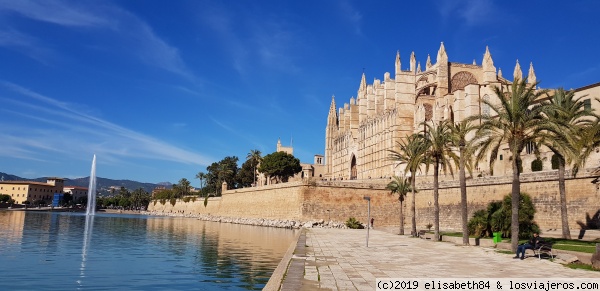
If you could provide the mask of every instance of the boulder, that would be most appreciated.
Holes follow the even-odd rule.
[[[560,260],[565,262],[565,264],[569,264],[578,261],[578,257],[574,255],[565,253],[557,253],[555,257]]]

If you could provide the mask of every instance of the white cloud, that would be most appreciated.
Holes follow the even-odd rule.
[[[474,26],[479,24],[493,22],[501,12],[499,10],[493,2],[493,0],[445,0],[436,2],[438,10],[442,17],[443,22],[447,23],[451,17],[456,16],[462,19],[467,26]]]
[[[70,1],[58,0],[38,1],[22,0],[16,1],[0,0],[0,11],[12,11],[22,16],[33,20],[55,24],[63,27],[70,28],[102,30],[112,32],[115,42],[106,44],[116,46],[120,43],[124,43],[128,53],[132,54],[146,64],[162,69],[181,76],[191,81],[197,80],[193,73],[187,68],[177,48],[171,45],[157,35],[149,25],[137,16],[118,7],[102,2],[100,4],[82,1]],[[19,42],[23,45],[29,43],[24,34],[11,33],[13,35],[7,35],[12,42]]]
[[[13,111],[3,107],[4,116],[18,116],[18,124],[6,124],[13,121],[6,119],[5,127],[0,127],[0,137],[3,141],[3,150],[0,155],[16,157],[26,159],[40,159],[39,156],[47,156],[47,151],[70,156],[85,155],[91,152],[105,155],[103,159],[118,162],[131,158],[161,160],[185,164],[208,165],[212,159],[191,151],[176,146],[164,141],[126,128],[86,113],[72,104],[64,103],[9,82],[1,82],[2,87],[18,94],[22,100],[2,98],[3,103],[14,107]]]
[[[13,29],[6,29],[0,32],[0,46],[8,48],[24,54],[31,58],[36,60],[42,63],[47,64],[46,60],[54,55],[54,53],[47,49],[43,47],[38,39],[34,37]]]
[[[361,13],[348,1],[340,1],[339,4],[344,18],[350,23],[353,28],[355,33],[360,36],[362,36],[362,21],[363,17]]]
[[[296,65],[294,53],[301,50],[303,44],[298,39],[299,29],[285,19],[275,16],[267,16],[263,15],[259,18],[243,9],[238,10],[226,9],[216,5],[211,7],[201,7],[202,19],[209,28],[213,30],[223,44],[224,48],[229,51],[229,57],[232,67],[242,76],[256,73],[259,65],[267,69],[285,73],[297,72],[300,67]]]
[[[77,1],[68,2],[63,1],[51,0],[38,1],[24,0],[15,1],[9,0],[0,0],[0,9],[16,12],[26,17],[40,21],[47,22],[63,26],[94,27],[101,27],[112,26],[112,22],[109,18],[105,18],[97,15],[87,8],[79,5],[83,2]]]

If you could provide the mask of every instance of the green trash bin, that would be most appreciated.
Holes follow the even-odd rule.
[[[496,244],[502,241],[502,233],[500,232],[494,232],[493,235],[493,242]]]

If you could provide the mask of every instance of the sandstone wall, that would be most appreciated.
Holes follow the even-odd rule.
[[[300,182],[289,183],[265,186],[264,187],[230,190],[226,192],[220,197],[210,197],[208,203],[204,208],[204,199],[198,199],[194,202],[190,201],[186,203],[179,199],[173,207],[168,201],[163,205],[159,202],[155,204],[151,201],[148,211],[160,214],[163,213],[202,214],[218,216],[231,217],[257,218],[291,220],[300,220],[302,216],[301,207],[301,198],[305,188],[301,186]]]
[[[530,195],[537,211],[534,219],[540,226],[541,230],[561,229],[560,204],[558,189],[557,172],[553,171],[521,174],[521,191]],[[571,230],[581,229],[579,222],[586,224],[586,217],[592,217],[600,211],[600,195],[591,173],[581,173],[575,178],[569,178],[566,182],[569,223]],[[469,218],[477,210],[486,208],[489,201],[500,200],[506,195],[511,193],[512,177],[484,177],[467,181],[467,187]],[[440,224],[443,229],[461,230],[460,213],[460,192],[457,181],[446,181],[440,184]],[[421,190],[417,195],[416,201],[417,207],[417,228],[423,228],[428,223],[433,223],[433,193],[431,183],[424,182],[416,187]]]
[[[167,201],[164,205],[151,203],[148,210],[159,213],[205,214],[218,216],[309,221],[309,220],[344,221],[353,216],[363,223],[367,222],[367,202],[362,197],[371,196],[371,216],[375,218],[375,226],[388,225],[399,225],[399,203],[397,195],[392,195],[384,188],[390,179],[373,180],[316,181],[308,183],[296,182],[226,191],[222,197],[210,199],[206,209],[203,205],[203,200],[199,199],[195,202],[178,201],[174,207]],[[535,218],[542,230],[561,229],[559,197],[556,171],[521,174],[521,190],[531,196],[537,210]],[[579,177],[566,180],[569,221],[572,230],[580,229],[580,222],[585,225],[590,217],[594,217],[600,210],[600,195],[591,173],[580,173]],[[484,177],[468,180],[467,184],[469,212],[469,217],[477,210],[485,208],[490,201],[499,200],[511,192],[511,177]],[[460,230],[460,191],[456,180],[443,179],[440,185],[440,227],[444,230]],[[417,229],[423,229],[429,223],[433,223],[433,195],[431,177],[423,176],[417,178],[416,211]],[[411,222],[410,206],[412,199],[410,192],[403,204],[406,230],[410,228]]]

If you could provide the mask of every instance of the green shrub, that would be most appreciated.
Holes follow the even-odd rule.
[[[170,204],[173,206],[175,206],[177,199],[175,198],[171,198],[170,200]]]
[[[166,201],[166,199],[161,199],[158,201],[162,204],[160,205],[165,205]]]
[[[489,203],[487,209],[476,211],[468,223],[468,228],[469,234],[481,237],[491,237],[494,232],[502,232],[502,237],[510,237],[511,227],[511,217],[512,213],[511,204],[511,194],[505,196],[502,201],[493,201]],[[520,196],[519,217],[519,238],[530,238],[534,232],[539,233],[539,226],[533,221],[535,213],[535,209],[529,195],[522,192]]]
[[[533,172],[540,171],[543,169],[543,163],[539,158],[534,160],[533,160],[531,164],[531,169]]]
[[[191,197],[185,197],[181,200],[183,200],[183,202],[188,203],[191,199]]]
[[[154,206],[156,206],[157,200],[154,200],[153,203]]]
[[[353,217],[350,217],[345,223],[348,228],[355,229],[363,229],[364,227],[360,222]]]

